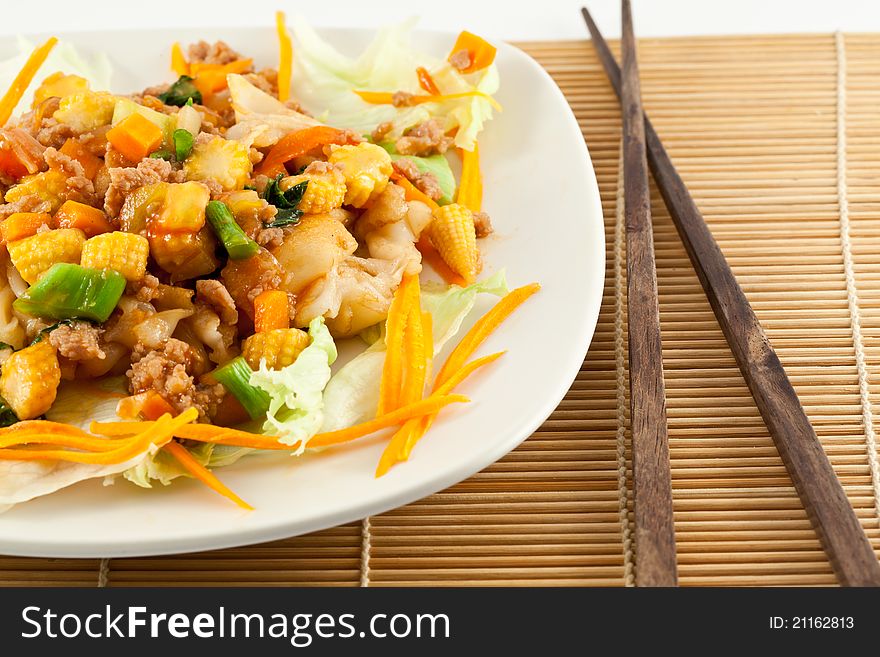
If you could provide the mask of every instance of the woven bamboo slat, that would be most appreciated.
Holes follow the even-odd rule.
[[[644,104],[773,342],[876,551],[880,554],[879,486],[872,482],[865,417],[877,428],[879,412],[880,330],[880,35],[793,35],[658,39],[639,41]],[[607,266],[604,304],[591,350],[566,399],[540,429],[517,450],[464,483],[371,520],[368,578],[371,585],[624,585],[632,580],[630,460],[626,430],[628,400],[617,392],[626,388],[625,321],[616,327],[615,290],[625,289],[615,277],[615,230],[620,122],[616,101],[589,43],[580,41],[521,44],[554,77],[570,101],[588,143],[599,180],[606,223]],[[680,584],[685,585],[833,585],[835,579],[720,331],[663,204],[654,189],[653,208]],[[262,545],[192,555],[111,561],[103,570],[109,585],[358,585],[363,564],[360,522],[318,533]],[[96,585],[99,578],[99,561],[0,558],[0,585]],[[849,303],[842,235],[838,158],[839,126],[846,135],[845,170],[854,304]],[[860,323],[864,360],[862,396],[852,319]],[[840,71],[844,76],[845,108],[836,87]]]

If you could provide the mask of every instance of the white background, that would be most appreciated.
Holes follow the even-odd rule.
[[[585,32],[578,7],[587,4],[606,37],[619,35],[619,0],[235,0],[117,0],[110,2],[75,0],[4,0],[0,35],[137,27],[270,25],[274,11],[280,8],[291,14],[300,12],[316,25],[347,27],[373,27],[415,14],[422,16],[422,28],[457,32],[461,28],[503,39],[561,39],[584,38]],[[743,33],[880,31],[880,0],[681,0],[633,0],[637,33],[643,36]]]

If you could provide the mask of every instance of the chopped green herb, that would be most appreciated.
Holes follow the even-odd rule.
[[[19,419],[12,409],[4,399],[0,398],[0,427],[7,427],[19,422]]]
[[[298,224],[303,213],[298,208],[307,187],[309,181],[303,181],[283,191],[278,187],[284,174],[279,174],[267,184],[263,196],[266,201],[276,207],[277,211],[276,218],[265,226],[270,227],[280,227]]]
[[[162,149],[155,151],[149,155],[150,158],[155,159],[161,159],[170,161],[173,156],[171,152],[166,149]]]
[[[191,97],[189,98],[188,98],[185,104],[185,106],[192,107],[194,103],[192,97]]]
[[[190,101],[201,104],[202,102],[202,95],[195,85],[192,77],[183,75],[164,92],[158,95],[158,99],[167,105],[180,106],[184,106]]]
[[[173,142],[175,151],[175,155],[178,162],[183,162],[190,154],[193,148],[194,138],[191,132],[185,129],[176,129],[173,133]]]

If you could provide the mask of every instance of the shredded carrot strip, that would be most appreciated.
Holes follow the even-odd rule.
[[[401,424],[411,418],[433,413],[452,403],[465,402],[470,401],[466,396],[455,394],[448,395],[433,395],[412,404],[404,406],[366,422],[344,429],[318,434],[309,440],[308,447],[323,447],[351,441],[371,434],[382,429]]]
[[[423,235],[415,245],[422,255],[422,260],[432,268],[446,283],[463,287],[468,285],[461,275],[455,272],[447,265],[431,242]]]
[[[172,419],[166,415],[116,449],[95,453],[57,449],[0,449],[0,460],[59,460],[90,464],[113,464],[122,463],[146,451],[151,444],[162,446],[171,439],[175,430],[181,426],[195,420],[198,416],[197,410],[191,408]]]
[[[56,37],[50,37],[45,43],[35,49],[0,101],[0,127],[4,126],[41,66],[58,41]]]
[[[426,311],[422,313],[422,322],[424,346],[425,374],[425,382],[430,378],[433,361],[434,348],[433,331],[433,322],[431,314]]]
[[[462,367],[469,357],[484,340],[520,305],[540,289],[540,284],[534,283],[519,288],[509,293],[503,298],[489,311],[479,319],[459,343],[447,359],[437,376],[434,386],[435,393],[443,383]]]
[[[399,403],[403,378],[403,369],[402,359],[404,344],[404,333],[408,316],[408,309],[411,301],[413,285],[418,286],[417,276],[404,276],[401,284],[395,294],[386,321],[386,353],[382,376],[380,383],[380,391],[377,415],[382,415],[397,408]]]
[[[280,11],[276,11],[276,25],[279,43],[279,64],[277,77],[278,89],[278,99],[283,102],[289,98],[292,73],[292,61],[293,55],[291,39],[286,26],[286,20],[284,12]]]
[[[410,430],[405,439],[397,443],[397,450],[393,454],[397,462],[408,460],[413,448],[422,438],[437,418],[437,413],[408,420]],[[507,352],[499,350],[499,352],[478,358],[472,361],[463,367],[442,386],[443,394],[450,392],[476,370],[497,360]]]
[[[493,108],[500,112],[503,110],[502,106],[491,96],[483,92],[474,90],[472,91],[441,95],[414,95],[407,98],[405,104],[407,106],[413,106],[428,103],[438,103],[465,98],[469,98],[476,97],[481,98],[489,102]],[[357,90],[353,91],[362,98],[361,99],[370,104],[393,104],[394,100],[394,94],[390,92],[378,92],[370,91]]]
[[[441,93],[429,71],[423,67],[417,67],[416,72],[419,82],[421,88],[431,95],[440,96]]]
[[[391,174],[391,179],[404,189],[406,201],[411,201],[416,200],[426,204],[432,211],[439,209],[440,206],[435,201],[413,185],[411,181],[401,174],[395,171]]]
[[[420,292],[418,284],[418,278],[414,277],[416,282],[412,285],[415,290],[409,303],[408,312],[404,334],[405,377],[401,391],[400,402],[403,406],[417,401],[423,397],[426,374],[426,361],[425,332],[420,303]]]
[[[190,74],[190,68],[179,43],[175,42],[172,46],[171,53],[171,70],[179,76],[188,75]]]
[[[466,207],[475,213],[480,212],[482,207],[483,185],[480,166],[478,145],[475,141],[473,150],[469,151],[459,149],[462,161],[462,167],[461,180],[458,191],[456,202]]]
[[[178,443],[171,441],[165,445],[163,449],[172,455],[189,473],[215,491],[232,501],[240,507],[250,511],[254,508],[244,501],[219,480],[213,473],[203,466],[182,446]]]
[[[189,424],[181,427],[175,431],[175,437],[202,442],[268,450],[291,451],[294,447],[281,443],[278,436],[263,435],[229,428],[206,424]],[[149,421],[136,421],[134,422],[114,422],[106,423],[92,422],[90,429],[94,433],[106,436],[124,436],[136,434],[154,424]]]
[[[409,420],[398,429],[393,435],[382,454],[378,463],[374,476],[378,478],[386,474],[390,469],[398,460],[398,454],[402,448],[409,440],[413,432],[422,418],[415,418]]]

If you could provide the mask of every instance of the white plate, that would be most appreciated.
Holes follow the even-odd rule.
[[[91,480],[0,513],[0,554],[63,557],[108,557],[163,554],[220,548],[282,538],[330,527],[401,506],[459,482],[504,456],[537,429],[563,397],[579,369],[593,335],[603,291],[605,249],[601,207],[596,178],[578,124],[561,92],[542,67],[518,49],[501,43],[497,58],[502,83],[497,98],[504,108],[480,138],[485,180],[485,206],[498,233],[482,242],[486,274],[505,266],[511,288],[537,280],[544,288],[521,307],[482,347],[481,354],[508,348],[508,354],[460,387],[474,401],[446,410],[407,462],[377,481],[373,474],[384,443],[374,439],[298,459],[275,455],[248,458],[219,472],[223,481],[256,508],[253,512],[242,511],[194,480],[177,480],[170,486],[145,490],[121,481],[109,488]],[[169,78],[168,55],[171,42],[221,38],[262,65],[272,65],[277,56],[273,29],[135,31],[58,35],[86,51],[106,51],[114,65],[114,91],[134,91]],[[357,52],[372,36],[364,31],[333,30],[324,32],[341,50]],[[450,34],[419,33],[417,42],[425,51],[443,54],[455,38]],[[488,309],[493,301],[483,299],[473,317]],[[12,51],[15,43],[8,41],[1,50]]]

